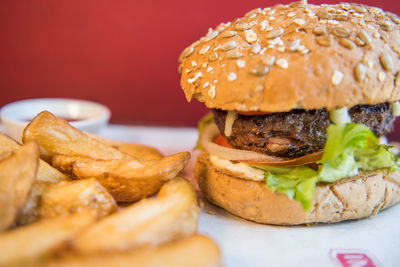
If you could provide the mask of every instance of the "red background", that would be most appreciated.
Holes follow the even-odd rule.
[[[214,0],[192,1],[188,0],[159,1],[95,0],[0,0],[0,106],[19,99],[43,97],[62,97],[79,98],[101,102],[111,108],[113,114],[112,121],[116,123],[193,126],[206,110],[203,105],[195,101],[188,104],[180,88],[177,59],[180,52],[187,46],[205,34],[209,28],[243,15],[251,9],[275,4],[279,1],[264,1],[248,0],[244,1]],[[394,1],[360,1],[400,14],[400,6]],[[325,1],[325,3],[334,3],[339,1]]]

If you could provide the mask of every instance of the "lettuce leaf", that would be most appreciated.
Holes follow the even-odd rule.
[[[377,138],[373,132],[368,127],[364,125],[352,123],[348,123],[343,125],[330,125],[327,130],[328,138],[324,150],[323,158],[317,163],[321,164],[319,171],[320,175],[319,182],[334,182],[346,177],[350,177],[358,174],[359,170],[369,171],[377,169],[386,168],[393,170],[397,168],[393,154],[389,150],[390,147],[383,145],[378,145]]]
[[[324,153],[320,163],[323,163],[329,161],[337,160],[346,150],[351,149],[374,148],[378,146],[377,142],[377,138],[373,132],[366,126],[361,124],[349,123],[344,124],[336,125],[330,125],[327,129],[327,134],[328,138],[324,148]]]
[[[357,175],[360,170],[365,171],[369,171],[377,169],[387,168],[391,171],[399,170],[395,158],[391,152],[389,151],[390,147],[385,145],[378,145],[377,138],[369,128],[361,124],[349,123],[337,125],[330,125],[327,130],[327,141],[324,148],[324,154],[320,161],[318,162],[319,166],[317,171],[306,166],[286,167],[274,167],[263,165],[251,165],[251,167],[263,170],[267,188],[273,191],[278,191],[300,202],[305,210],[309,210],[312,206],[312,202],[314,195],[317,182],[331,183],[347,177],[351,177]]]
[[[205,127],[210,124],[214,122],[214,117],[213,113],[210,112],[207,114],[199,121],[198,126],[198,131],[199,135],[197,143],[194,149],[198,149],[202,150],[204,149],[201,143],[200,138],[200,137],[204,131]]]
[[[377,169],[382,168],[389,168],[393,172],[399,169],[398,165],[397,160],[394,155],[390,151],[391,146],[381,145],[377,149],[373,150],[368,149],[355,151],[355,157],[360,169],[368,171]]]
[[[278,191],[285,194],[290,198],[299,201],[302,205],[305,210],[311,208],[312,200],[315,191],[316,185],[318,178],[318,172],[306,166],[286,167],[274,167],[263,165],[264,166],[254,165],[250,165],[253,167],[265,171],[264,175],[267,184],[267,188],[273,192]]]

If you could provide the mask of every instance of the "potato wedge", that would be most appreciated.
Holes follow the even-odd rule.
[[[117,210],[117,205],[115,201],[108,191],[98,182],[94,179],[85,179],[87,180],[75,181],[65,181],[58,183],[40,181],[36,181],[33,186],[28,200],[19,215],[17,221],[17,225],[21,226],[22,225],[29,224],[43,218],[49,218],[59,216],[64,216],[88,209],[96,210],[100,218],[105,216]]]
[[[71,239],[78,232],[95,221],[97,214],[90,212],[86,212],[84,213],[79,213],[65,217],[60,217],[44,220],[0,234],[0,266],[20,266],[31,262],[43,256],[49,255],[53,251]]]
[[[56,118],[53,114],[45,111],[38,114],[24,130],[23,138],[23,142],[34,140],[38,142],[41,150],[41,155],[47,162],[51,162],[53,166],[65,173],[75,176],[75,178],[84,179],[94,177],[108,190],[118,202],[127,202],[136,201],[156,193],[160,188],[162,184],[176,176],[186,165],[190,157],[190,153],[181,153],[153,161],[139,160],[97,140],[87,135],[71,126],[64,120]]]
[[[218,247],[213,240],[203,235],[198,234],[176,241],[168,243],[155,247],[143,248],[124,253],[102,254],[91,256],[83,256],[71,255],[44,263],[40,266],[53,267],[61,267],[65,266],[72,267],[85,267],[89,266],[104,267],[154,267],[174,267],[179,266],[202,267],[217,267],[222,266],[221,259],[221,253]]]
[[[12,153],[19,149],[22,146],[6,135],[0,132],[0,161],[12,155]]]
[[[37,176],[37,180],[40,181],[54,182],[67,181],[71,180],[70,177],[69,177],[55,168],[54,168],[46,162],[44,160],[40,160],[39,167],[38,175]]]
[[[43,192],[45,188],[49,184],[57,184],[57,183],[41,181],[35,181],[31,189],[28,199],[20,213],[18,215],[15,226],[20,226],[32,223],[38,220],[40,217],[41,197]]]
[[[96,210],[100,218],[105,216],[113,212],[117,211],[117,205],[114,199],[102,185],[94,179],[85,179],[87,180],[73,181],[69,181],[57,183],[48,183],[45,187],[42,194],[41,199],[40,211],[39,212],[40,218],[47,218],[56,217],[62,215],[66,215],[90,209]]]
[[[183,152],[162,158],[161,160],[147,161],[139,162],[135,160],[96,160],[87,158],[71,157],[63,155],[56,155],[53,159],[53,165],[79,179],[85,179],[93,177],[97,179],[113,196],[119,202],[125,202],[136,201],[155,194],[165,182],[174,178],[183,170],[190,158],[190,153]]]
[[[37,174],[37,180],[44,181],[56,182],[60,181],[69,180],[69,177],[64,174],[51,166],[43,160],[40,160],[38,173]],[[10,155],[22,146],[9,137],[1,133],[0,134],[0,160],[1,160]]]
[[[39,162],[39,168],[36,176],[36,180],[32,187],[31,192],[25,205],[19,214],[15,224],[19,225],[23,225],[34,222],[38,219],[38,210],[39,200],[42,193],[45,182],[52,182],[67,181],[71,178],[51,166],[46,162],[40,159]],[[21,145],[9,137],[1,133],[0,134],[0,160],[10,155],[16,151],[21,148]]]
[[[147,245],[155,245],[163,243],[193,234],[197,229],[199,210],[197,203],[196,194],[193,187],[188,181],[183,178],[178,177],[164,185],[156,198],[142,200],[126,208],[103,219],[79,235],[72,243],[72,249],[82,254],[93,254],[105,252],[127,251],[139,247]]]
[[[163,158],[163,154],[153,147],[139,144],[135,143],[131,143],[123,142],[112,140],[95,135],[91,134],[87,134],[91,137],[103,143],[113,147],[131,156],[140,160],[157,160]]]
[[[22,139],[24,143],[30,141],[34,140],[39,143],[41,156],[45,161],[50,162],[54,155],[64,155],[84,157],[99,159],[132,159],[130,156],[108,145],[102,143],[90,137],[81,131],[69,125],[67,121],[58,118],[49,112],[43,111],[36,116],[27,126],[24,131]]]
[[[19,149],[12,155],[0,162],[0,231],[5,230],[13,224],[18,214],[24,206],[27,200],[33,184],[35,180],[38,168],[39,160],[39,146],[34,142],[30,142]]]

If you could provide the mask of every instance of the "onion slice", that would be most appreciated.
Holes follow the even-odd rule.
[[[247,164],[258,165],[267,165],[281,167],[289,167],[305,165],[315,163],[321,159],[323,154],[323,151],[319,151],[314,153],[308,154],[300,157],[288,159],[281,158],[284,160],[279,162],[253,161],[239,161]]]
[[[309,164],[314,163],[321,159],[324,151],[319,151],[314,153],[305,155],[301,157],[293,158],[284,158],[271,156],[259,153],[253,151],[230,148],[213,143],[215,138],[219,133],[219,131],[215,123],[213,123],[206,126],[200,138],[202,144],[205,150],[209,153],[223,159],[234,161],[242,162],[247,164],[262,165],[267,165],[284,167],[297,166]]]
[[[213,142],[214,138],[220,133],[216,125],[213,123],[206,126],[200,138],[202,144],[205,150],[209,153],[223,159],[235,161],[268,162],[281,162],[285,160],[284,158],[275,157],[255,152],[247,150],[242,150],[231,148],[226,147],[218,145]]]

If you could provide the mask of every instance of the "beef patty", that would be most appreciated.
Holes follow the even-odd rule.
[[[231,136],[227,137],[228,142],[235,148],[249,150],[280,157],[296,157],[321,150],[324,146],[327,138],[326,130],[329,124],[331,124],[328,111],[324,109],[314,110],[303,110],[299,109],[288,112],[251,116],[239,115],[233,124]],[[378,136],[383,136],[393,130],[393,125],[395,118],[392,114],[392,105],[388,103],[374,105],[359,105],[355,106],[349,110],[349,114],[353,122],[363,124],[367,126]],[[212,111],[221,134],[224,135],[225,123],[227,112],[222,110],[214,109]]]

